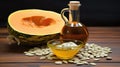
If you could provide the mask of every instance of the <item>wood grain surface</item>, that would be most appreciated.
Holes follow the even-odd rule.
[[[27,45],[23,45],[9,44],[9,42],[6,37],[8,36],[8,32],[6,28],[0,28],[0,67],[63,67],[61,66],[66,67],[66,66],[67,65],[67,67],[82,67],[80,66],[78,66],[74,64],[69,64],[55,65],[52,60],[40,60],[39,57],[36,56],[32,57],[25,56],[23,52],[29,50],[29,49],[35,47],[33,46]],[[120,27],[88,27],[89,32],[89,36],[88,43],[95,43],[101,46],[106,46],[112,48],[112,52],[113,51],[109,56],[113,57],[112,58],[112,60],[107,60],[104,58],[100,59],[102,60],[96,62],[97,64],[97,65],[93,67],[120,67]],[[81,66],[84,67],[92,67],[94,66],[87,65],[83,65]]]

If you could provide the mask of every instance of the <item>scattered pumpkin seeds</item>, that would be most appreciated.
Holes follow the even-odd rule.
[[[76,55],[76,57],[75,55],[72,59],[66,60],[61,60],[55,56],[49,48],[45,48],[41,47],[42,48],[35,47],[29,50],[30,51],[25,51],[24,54],[28,56],[39,56],[41,60],[47,59],[50,60],[58,60],[54,62],[54,63],[59,65],[65,63],[66,64],[71,63],[79,65],[88,64],[92,65],[96,65],[96,63],[90,62],[88,62],[88,60],[99,61],[100,59],[101,58],[106,57],[106,60],[112,60],[112,57],[107,56],[110,54],[108,53],[112,53],[111,48],[107,47],[102,47],[98,45],[93,43],[92,44],[88,44],[88,42],[85,46],[85,48],[80,50]]]

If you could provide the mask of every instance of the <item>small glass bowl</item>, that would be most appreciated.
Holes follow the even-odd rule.
[[[47,45],[58,58],[63,59],[70,59],[74,57],[80,50],[80,49],[84,47],[85,45],[82,41],[78,40],[68,39],[53,39],[55,40],[51,40],[47,42]]]

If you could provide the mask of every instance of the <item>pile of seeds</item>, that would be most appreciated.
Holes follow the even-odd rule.
[[[41,60],[47,59],[52,60],[56,60],[55,63],[56,64],[61,64],[66,63],[64,64],[73,63],[79,65],[88,64],[92,65],[96,65],[96,63],[92,62],[91,63],[91,59],[93,61],[98,61],[101,59],[99,58],[104,58],[104,57],[108,60],[112,60],[112,57],[107,56],[110,55],[108,54],[112,52],[111,49],[112,48],[106,47],[102,47],[98,45],[93,43],[92,44],[88,44],[88,42],[83,50],[82,48],[76,55],[76,57],[75,55],[72,59],[66,60],[61,60],[55,56],[49,48],[43,48],[33,47],[35,48],[28,50],[30,51],[25,51],[25,53],[24,51],[25,55],[30,56],[39,56]]]

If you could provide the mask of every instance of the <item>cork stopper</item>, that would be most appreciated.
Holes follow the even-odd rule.
[[[80,1],[70,1],[69,4],[68,4],[71,10],[78,10],[79,8],[80,5],[81,7]]]

